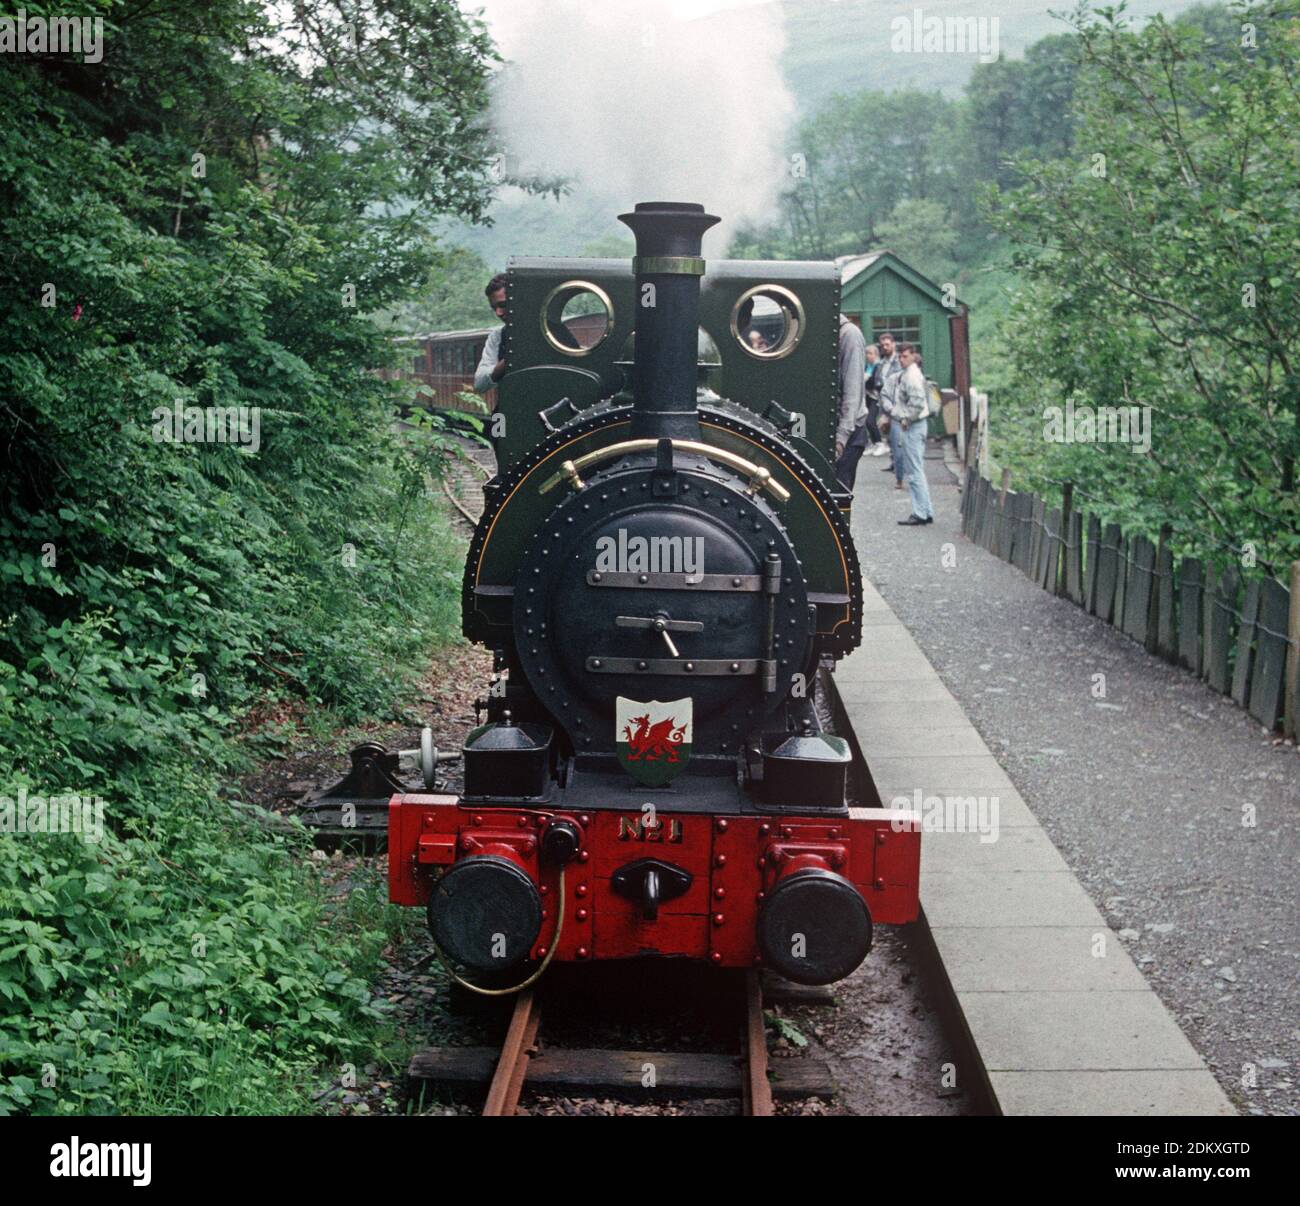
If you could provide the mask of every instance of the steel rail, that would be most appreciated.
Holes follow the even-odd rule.
[[[531,1057],[535,1048],[540,1022],[540,1011],[535,1000],[535,990],[530,988],[517,995],[511,1019],[482,1113],[486,1117],[515,1115]]]
[[[745,1067],[743,1087],[744,1112],[746,1116],[769,1117],[774,1115],[773,1099],[768,1076],[768,1058],[760,976],[758,969],[746,971],[745,990]]]

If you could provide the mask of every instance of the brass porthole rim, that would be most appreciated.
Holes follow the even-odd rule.
[[[780,360],[790,355],[798,345],[806,328],[806,316],[801,300],[791,289],[772,283],[767,283],[750,287],[738,297],[732,309],[729,326],[734,339],[744,352],[752,358],[762,361]],[[759,351],[752,348],[743,337],[738,326],[739,313],[745,302],[761,294],[772,294],[787,302],[793,312],[793,332],[788,328],[782,339],[774,349]]]
[[[540,314],[540,324],[543,337],[551,347],[562,354],[576,358],[589,355],[607,339],[615,326],[614,306],[609,294],[594,282],[578,279],[572,279],[555,286],[547,295],[542,304]],[[575,293],[585,291],[594,294],[606,309],[606,328],[600,339],[588,348],[572,348],[564,346],[555,337],[548,322],[548,315],[553,302],[565,291]]]

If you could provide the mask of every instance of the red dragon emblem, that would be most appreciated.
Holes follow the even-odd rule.
[[[689,697],[669,702],[633,700],[619,696],[616,701],[615,739],[619,761],[631,776],[646,786],[664,786],[685,768],[691,757],[693,738],[693,700]]]
[[[637,725],[634,731],[631,724],[624,726],[624,737],[628,746],[627,761],[655,761],[665,756],[667,762],[678,763],[678,752],[685,735],[687,725],[677,725],[675,716],[651,725],[649,714],[632,718],[632,724]]]

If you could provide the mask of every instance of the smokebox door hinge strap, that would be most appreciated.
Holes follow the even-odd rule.
[[[714,677],[749,677],[764,674],[764,663],[757,659],[669,659],[591,656],[586,659],[585,666],[588,671],[600,674],[627,675]]]
[[[623,572],[593,571],[587,573],[587,585],[605,588],[667,590],[692,590],[698,593],[760,593],[763,588],[763,579],[758,575],[714,574],[695,574],[660,572]]]

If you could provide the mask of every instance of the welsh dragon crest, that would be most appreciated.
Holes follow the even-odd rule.
[[[668,782],[684,769],[690,758],[692,735],[692,701],[690,697],[670,702],[651,701],[645,702],[618,697],[616,701],[616,744],[620,762],[635,779],[648,786],[659,786]]]

